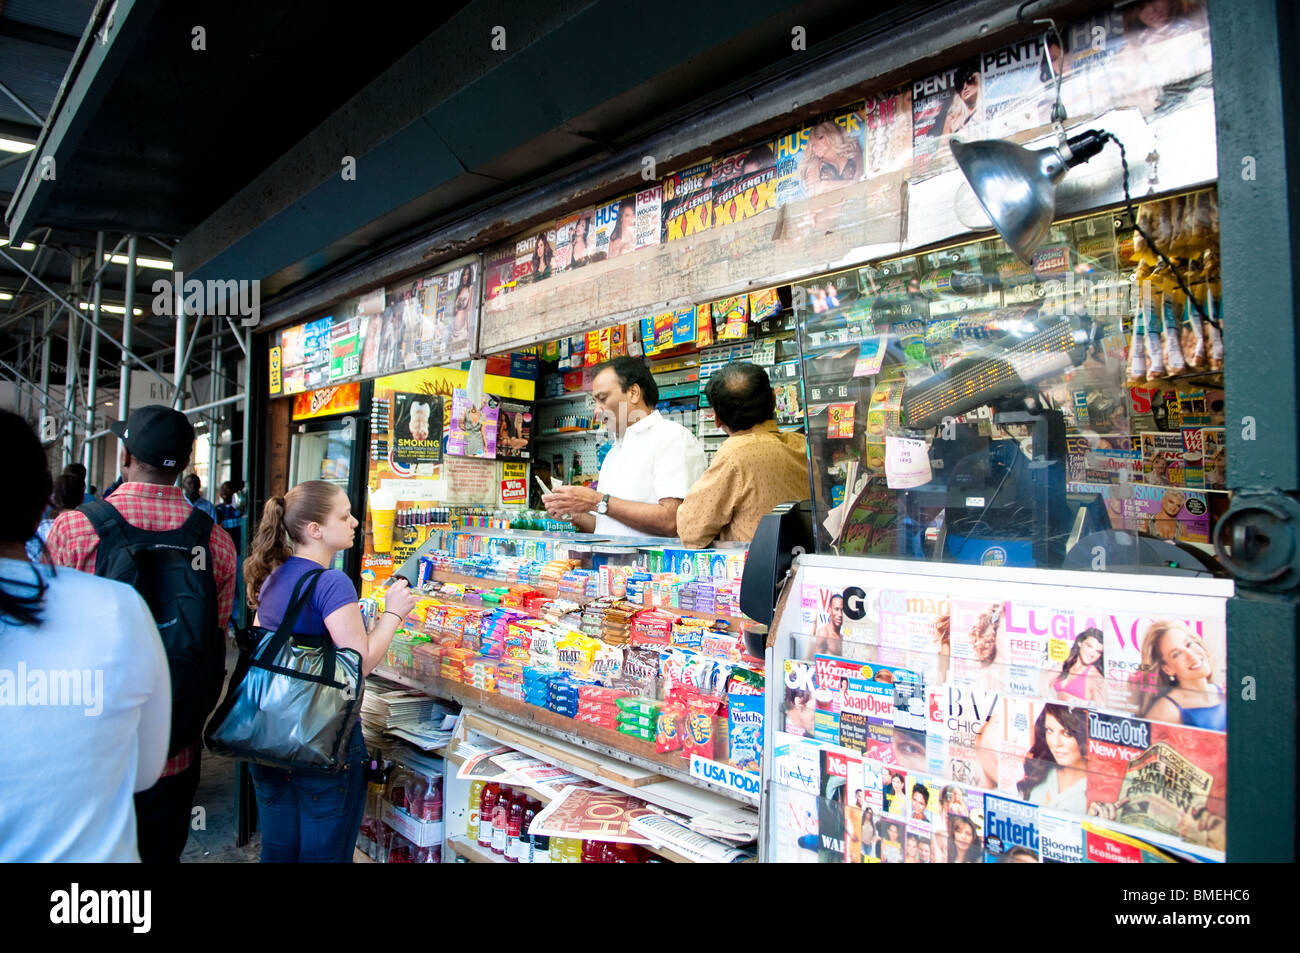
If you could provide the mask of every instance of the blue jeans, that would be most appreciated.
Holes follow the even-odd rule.
[[[299,770],[291,770],[254,764],[250,768],[254,784],[262,834],[261,863],[350,863],[364,813],[366,790],[364,767],[367,757],[360,722],[351,735],[346,767],[336,774]]]

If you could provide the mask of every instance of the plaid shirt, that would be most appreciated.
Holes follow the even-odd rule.
[[[162,531],[180,528],[193,510],[179,487],[127,482],[115,489],[107,502],[116,507],[129,524],[148,531]],[[88,517],[76,509],[58,516],[49,532],[46,545],[53,563],[94,574],[99,537]],[[232,611],[236,576],[237,551],[229,535],[219,526],[214,525],[210,538],[210,556],[218,594],[218,624],[224,632]],[[161,777],[173,776],[190,767],[199,749],[200,741],[196,740],[167,762]]]

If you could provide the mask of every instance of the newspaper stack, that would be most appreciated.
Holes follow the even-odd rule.
[[[388,736],[399,738],[422,750],[429,751],[442,747],[449,741],[456,722],[456,715],[449,707],[418,691],[372,683],[364,696],[361,713],[363,736],[369,749],[383,749],[392,746]]]

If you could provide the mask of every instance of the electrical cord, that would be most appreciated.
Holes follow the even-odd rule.
[[[1125,147],[1119,138],[1112,133],[1102,130],[1097,133],[1100,139],[1112,141],[1120,150],[1123,176],[1122,180],[1126,209],[1133,221],[1135,230],[1145,239],[1148,245],[1169,268],[1182,291],[1192,303],[1200,317],[1222,333],[1222,327],[1219,321],[1209,316],[1199,301],[1195,298],[1180,272],[1166,254],[1160,249],[1151,236],[1140,224],[1130,191],[1130,176]]]

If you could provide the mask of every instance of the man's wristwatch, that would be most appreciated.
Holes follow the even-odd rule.
[[[605,494],[597,505],[595,512],[600,515],[604,515],[607,513],[608,503],[610,498],[610,494]]]

